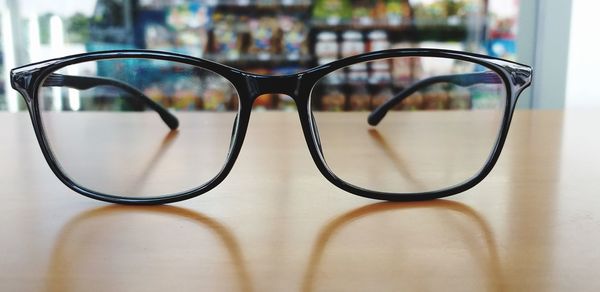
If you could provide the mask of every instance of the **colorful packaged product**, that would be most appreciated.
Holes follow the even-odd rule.
[[[213,45],[213,49],[214,53],[221,55],[230,60],[235,60],[239,59],[240,55],[241,46],[241,42],[237,32],[236,33],[234,24],[236,19],[231,15],[227,15],[224,19],[216,21],[215,22],[213,33],[214,39]]]
[[[256,54],[260,60],[266,60],[270,59],[272,54],[274,50],[273,40],[277,33],[278,27],[278,23],[276,19],[272,17],[262,17],[260,18],[251,20],[249,24],[250,28],[251,41],[251,45],[249,50],[251,54]]]
[[[296,18],[292,17],[280,17],[279,20],[281,29],[283,34],[282,39],[282,43],[283,51],[287,58],[291,60],[298,60],[301,56],[306,55],[308,51],[307,46],[308,30],[302,21]]]
[[[345,22],[350,20],[352,16],[352,3],[348,0],[316,0],[313,10],[313,18],[318,20],[325,21],[331,25],[335,25],[340,23]]]

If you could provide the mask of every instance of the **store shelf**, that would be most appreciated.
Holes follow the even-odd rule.
[[[431,46],[457,48],[464,46],[475,47],[477,39],[467,37],[473,28],[470,11],[440,11],[441,0],[426,7],[406,1],[400,6],[388,6],[389,2],[350,1],[351,5],[346,5],[338,10],[329,7],[322,9],[325,2],[300,0],[290,1],[251,1],[235,0],[196,2],[184,2],[173,0],[147,1],[153,5],[137,7],[136,16],[142,20],[136,29],[138,38],[135,43],[144,48],[172,48],[178,52],[180,47],[191,55],[201,55],[205,59],[259,74],[279,75],[291,73],[349,55],[390,48]],[[359,106],[372,105],[383,96],[378,86],[370,86],[362,96],[353,93],[353,87],[344,83],[339,91],[343,101],[337,110],[352,110]],[[278,95],[272,95],[259,106],[266,109],[284,108],[288,106]],[[420,104],[418,99],[403,109],[427,109],[439,103]],[[374,72],[370,67],[363,73],[369,76]],[[323,107],[336,110],[324,102]]]
[[[309,11],[311,7],[311,3],[301,3],[285,4],[281,3],[265,4],[246,4],[248,5],[241,4],[237,1],[220,1],[216,4],[209,7],[221,11],[233,12],[238,13],[242,12],[249,13],[271,12],[280,13],[284,10],[284,13],[295,12],[305,12]],[[142,6],[141,8],[147,11],[154,11],[163,12],[167,8],[172,6],[168,5],[153,5],[151,6]]]
[[[310,4],[292,4],[288,5],[284,4],[266,4],[262,5],[258,4],[246,5],[242,5],[234,3],[219,3],[215,8],[220,11],[225,11],[237,13],[261,13],[263,12],[280,13],[307,12],[310,10],[311,6]]]
[[[314,20],[310,23],[312,28],[318,30],[345,31],[343,30],[359,30],[363,31],[370,30],[402,31],[409,30],[412,26],[408,23],[393,24],[385,23],[379,23],[375,22],[370,24],[362,24],[354,22],[346,21],[344,22],[334,23],[322,20]]]
[[[232,58],[218,54],[205,54],[202,58],[209,60],[233,66],[250,66],[270,64],[277,64],[278,66],[289,65],[300,65],[308,63],[315,59],[311,56],[307,55],[296,58],[290,58],[289,56],[282,54],[273,54],[262,56],[257,55],[253,54],[243,54],[238,57],[240,58]]]

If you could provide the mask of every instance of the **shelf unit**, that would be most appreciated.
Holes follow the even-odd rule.
[[[342,34],[347,31],[356,31],[362,35],[363,42],[367,42],[367,35],[374,31],[384,31],[391,45],[416,43],[424,41],[451,42],[463,42],[470,37],[469,26],[463,18],[431,20],[414,18],[413,8],[405,17],[392,19],[374,18],[366,21],[362,18],[326,19],[314,16],[316,5],[313,1],[244,1],[216,1],[211,5],[190,8],[192,3],[190,7],[170,6],[170,1],[155,1],[154,5],[131,7],[132,15],[124,23],[135,23],[133,47],[174,51],[197,56],[244,70],[264,74],[281,74],[292,73],[320,64],[315,50],[318,34],[322,32],[331,32],[337,35],[337,42],[342,43]],[[288,26],[301,22],[305,40],[303,49],[293,54],[286,52],[283,37],[285,29],[282,27],[286,21]],[[268,44],[263,44],[267,49],[256,48],[257,38],[254,34],[263,22],[280,22],[278,28],[272,29]],[[267,102],[259,102],[260,106],[269,109],[279,109],[290,106],[290,102],[277,95],[272,95]],[[235,51],[219,49],[218,37],[222,37],[223,32],[231,34],[235,39]],[[156,35],[164,38],[163,43],[158,45],[149,39],[147,31],[150,26],[164,27]],[[189,27],[184,26],[186,13],[196,15],[188,16],[194,23],[200,19],[203,23],[195,23]],[[183,33],[192,36],[189,45],[175,37]],[[382,3],[386,1],[351,1],[364,5],[368,3]],[[397,1],[410,8],[408,0]],[[224,30],[216,32],[220,26],[225,26]],[[102,29],[96,29],[98,35],[102,35]]]

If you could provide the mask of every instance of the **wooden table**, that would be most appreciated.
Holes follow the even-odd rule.
[[[504,152],[490,176],[474,189],[448,199],[415,203],[383,203],[351,195],[333,186],[320,175],[311,160],[295,113],[254,113],[244,146],[232,172],[220,186],[206,194],[191,200],[166,206],[146,207],[116,206],[88,199],[69,190],[55,178],[43,159],[26,114],[0,113],[0,184],[0,291],[397,291],[600,291],[600,136],[597,128],[600,123],[600,111],[561,112],[545,111],[516,113]]]

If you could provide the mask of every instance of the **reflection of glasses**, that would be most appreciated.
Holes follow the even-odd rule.
[[[223,247],[229,256],[228,262],[235,271],[232,276],[238,279],[240,291],[253,291],[253,285],[244,258],[242,247],[234,234],[227,226],[213,218],[201,213],[180,207],[168,206],[157,208],[132,208],[125,206],[112,205],[88,210],[72,218],[62,227],[52,250],[47,278],[49,279],[47,291],[63,291],[76,290],[77,284],[86,284],[90,282],[80,282],[76,277],[71,277],[82,269],[80,265],[89,262],[90,257],[98,256],[105,257],[108,252],[111,256],[120,258],[130,256],[130,251],[106,249],[107,242],[102,240],[103,236],[99,235],[105,232],[110,232],[113,238],[123,239],[128,236],[116,235],[112,229],[120,219],[127,221],[131,216],[139,216],[150,215],[160,220],[160,228],[169,229],[169,220],[186,218],[185,221],[205,229],[215,237],[217,245]],[[152,239],[153,232],[144,232],[141,238],[133,237],[143,241],[152,240],[154,241],[153,249],[160,250],[161,240]],[[79,244],[91,236],[96,238],[92,244]],[[119,268],[109,266],[106,272],[119,273]],[[101,221],[101,228],[86,228],[90,225]],[[154,234],[159,234],[161,239],[165,238],[160,229],[153,229]],[[198,259],[191,255],[185,258],[189,263]],[[102,252],[90,253],[94,248],[101,248]],[[190,243],[193,237],[185,237],[185,242]],[[107,268],[103,264],[94,268],[97,269]],[[135,281],[141,283],[148,287],[148,282],[142,281]],[[97,287],[104,287],[100,280]],[[210,247],[203,250],[210,253]],[[126,251],[123,255],[117,254],[121,251]],[[185,272],[179,275],[187,275]],[[167,267],[172,271],[172,267]],[[236,283],[226,283],[230,285]]]
[[[490,285],[488,291],[503,290],[498,283],[502,283],[502,275],[496,241],[492,230],[486,220],[473,209],[466,205],[455,201],[437,200],[432,202],[398,203],[391,203],[387,202],[368,205],[357,208],[340,215],[329,221],[321,230],[313,246],[304,278],[302,291],[314,291],[315,283],[318,283],[318,274],[324,274],[321,262],[327,258],[335,258],[334,254],[345,251],[350,252],[356,257],[360,257],[360,252],[366,250],[348,248],[348,243],[343,244],[345,248],[336,250],[332,253],[328,252],[328,245],[333,244],[335,238],[339,238],[344,229],[351,229],[349,225],[356,224],[366,217],[372,216],[377,217],[389,212],[394,216],[400,215],[400,211],[419,210],[431,210],[456,212],[475,224],[478,229],[476,233],[467,232],[466,225],[459,225],[463,228],[445,228],[441,230],[459,230],[466,233],[464,243],[469,244],[477,242],[466,238],[479,238],[484,240],[488,253],[488,265],[482,265],[480,271],[485,272],[490,276]],[[393,228],[386,228],[386,234],[390,233],[403,236],[396,238],[408,246],[424,239],[411,236],[411,229],[402,229],[402,225],[395,224]],[[409,259],[401,262],[394,262],[394,258],[388,258],[395,268],[403,265],[410,266],[411,273],[430,270],[420,265],[418,260],[417,265]],[[436,228],[444,225],[432,224],[426,224],[416,232],[423,234],[435,234],[436,238],[446,237],[436,232],[423,232],[425,228]],[[479,258],[476,247],[470,245],[466,250]],[[400,255],[403,248],[399,246],[394,246],[393,255]],[[386,261],[377,261],[378,267],[386,269]],[[362,261],[360,266],[364,268],[369,266],[368,260]],[[440,222],[457,224],[452,220],[439,220]],[[396,280],[402,279],[402,275],[393,274]],[[393,218],[402,222],[411,222],[398,217]],[[350,272],[351,268],[343,270],[347,277]],[[399,281],[408,285],[415,284],[409,280],[405,282]],[[402,232],[394,232],[395,227],[400,227]],[[422,263],[435,264],[431,260],[427,260]],[[357,284],[359,284],[361,280],[353,278]],[[389,222],[390,218],[386,216],[385,220]],[[378,252],[386,253],[384,249]],[[447,263],[448,258],[442,259]],[[397,289],[402,291],[408,289]],[[432,244],[441,244],[437,242]]]
[[[363,197],[401,201],[432,199],[452,195],[466,190],[480,181],[490,172],[502,149],[518,96],[531,83],[532,71],[528,66],[480,55],[454,51],[427,49],[404,49],[373,52],[340,60],[295,74],[276,76],[268,76],[245,72],[209,61],[172,53],[136,50],[88,53],[41,62],[13,69],[10,82],[25,98],[42,151],[54,173],[70,188],[89,197],[110,202],[134,204],[158,204],[184,200],[208,191],[221,182],[230,171],[242,145],[254,101],[263,94],[281,94],[290,96],[296,104],[305,138],[314,162],[325,177],[340,188]],[[165,136],[163,123],[178,134]],[[147,107],[158,113],[162,122],[150,112],[143,112]]]

